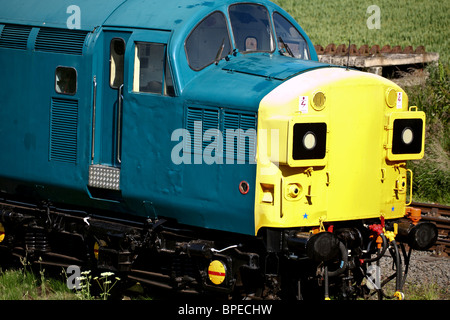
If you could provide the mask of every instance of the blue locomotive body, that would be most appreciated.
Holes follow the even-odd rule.
[[[404,218],[408,178],[404,161],[423,157],[425,114],[409,107],[405,91],[385,78],[318,62],[312,43],[298,23],[282,9],[268,0],[181,1],[177,0],[55,0],[0,1],[0,251],[44,263],[113,270],[133,279],[180,290],[211,291],[240,297],[263,298],[322,296],[329,297],[329,288],[336,297],[368,297],[370,289],[364,285],[371,271],[369,264],[381,258],[389,246],[396,263],[397,296],[401,298],[402,266],[397,240],[401,245],[406,264],[410,262],[402,242],[417,250],[426,250],[437,240],[436,226]]]
[[[265,52],[251,58],[244,56],[236,50],[234,63],[206,61],[201,71],[193,70],[185,53],[185,40],[198,22],[213,13],[211,20],[225,17],[231,1],[187,3],[168,0],[163,7],[156,1],[110,1],[100,2],[78,1],[78,12],[70,10],[71,1],[31,2],[20,8],[11,3],[2,5],[0,51],[2,70],[0,99],[3,106],[0,117],[1,125],[0,189],[6,193],[26,195],[41,200],[129,213],[142,216],[175,218],[181,223],[254,235],[254,184],[245,197],[239,191],[239,181],[255,181],[256,167],[254,160],[249,158],[249,150],[255,152],[255,141],[247,137],[245,164],[217,166],[204,163],[203,153],[208,145],[216,146],[212,137],[209,143],[203,134],[209,129],[256,130],[258,105],[264,96],[288,77],[305,70],[318,67],[316,63],[301,60],[295,63],[279,55]],[[185,159],[191,158],[191,165],[175,164],[171,158],[173,149],[180,140],[169,140],[173,132],[181,128],[190,129],[192,150],[183,149]],[[90,169],[97,165],[120,181],[116,187],[89,187]],[[154,67],[158,90],[137,88],[137,77],[153,77],[143,74]],[[237,140],[232,155],[233,159],[225,159],[225,142],[222,155],[213,156],[216,163],[238,163]],[[68,90],[57,84],[64,75],[71,76]],[[202,121],[201,136],[194,137],[194,124],[196,120]],[[217,45],[205,44],[201,50],[220,50],[220,38]],[[137,50],[148,50],[142,53],[141,71],[137,70]],[[303,31],[312,59],[316,58],[314,49]],[[149,56],[143,56],[153,49],[159,60],[149,61]],[[282,9],[270,4],[270,14],[276,11],[288,17]],[[81,20],[78,28],[68,29],[76,18]],[[223,57],[233,54],[229,42]],[[121,90],[113,81],[123,82]],[[197,55],[212,56],[208,51]],[[143,67],[143,63],[155,63],[151,66]],[[199,140],[202,146],[195,145]]]

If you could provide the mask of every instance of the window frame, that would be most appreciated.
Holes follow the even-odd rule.
[[[234,45],[233,40],[231,36],[230,30],[229,19],[228,19],[226,14],[223,12],[219,10],[215,10],[206,16],[198,23],[194,26],[187,36],[184,41],[184,45],[185,55],[189,66],[192,70],[196,71],[200,71],[213,64],[214,60],[200,68],[194,68],[191,64],[189,60],[189,55],[187,49],[187,44],[188,40],[197,28],[207,19],[211,16],[216,13],[221,13],[224,19],[227,31],[228,39],[230,46],[230,51],[226,54],[228,55],[232,53],[234,48],[233,43]]]
[[[68,95],[72,96],[76,95],[76,94],[78,90],[78,72],[76,68],[75,67],[58,65],[55,69],[55,92],[58,94]],[[73,93],[62,92],[58,91],[57,76],[58,69],[59,69],[62,68],[71,69],[75,71],[75,89]]]

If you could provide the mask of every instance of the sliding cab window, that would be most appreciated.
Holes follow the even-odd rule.
[[[175,96],[172,77],[167,59],[166,45],[158,43],[138,42],[135,45],[135,55],[133,87],[133,92],[149,93],[170,96]]]
[[[289,56],[300,59],[309,60],[310,58],[307,43],[303,36],[300,33],[288,20],[276,11],[273,15],[274,24],[275,28],[276,36],[278,43],[278,47],[282,55]]]
[[[55,75],[55,89],[57,93],[71,95],[75,95],[77,88],[77,73],[75,68],[69,67],[63,67],[61,66],[56,68]]]
[[[201,21],[193,30],[187,38],[185,44],[185,49],[189,66],[194,70],[198,71],[215,62],[224,58],[231,53],[231,45],[229,33],[225,16],[222,12],[214,12]]]
[[[245,3],[243,4],[236,4],[229,7],[230,20],[236,48],[241,52],[247,53],[256,51],[259,52],[274,52],[274,44],[270,20],[270,16],[266,7],[256,4]]]
[[[115,89],[119,88],[123,84],[124,76],[124,62],[125,44],[124,39],[116,38],[111,40],[110,47],[110,86]]]

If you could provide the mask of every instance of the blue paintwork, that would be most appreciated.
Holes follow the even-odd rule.
[[[54,203],[102,209],[148,217],[165,217],[177,219],[181,223],[195,226],[250,234],[254,233],[254,207],[256,164],[208,164],[175,165],[171,160],[171,151],[179,141],[170,141],[173,131],[187,126],[188,110],[206,110],[219,114],[218,124],[221,129],[225,126],[225,116],[229,111],[246,119],[255,119],[261,99],[286,79],[299,73],[326,66],[317,62],[296,60],[280,56],[276,50],[273,54],[235,54],[198,72],[194,71],[188,66],[184,49],[184,41],[191,30],[200,20],[213,11],[220,10],[226,13],[231,0],[213,1],[185,1],[165,0],[163,6],[159,0],[95,0],[6,1],[0,0],[0,33],[9,24],[32,27],[23,49],[14,49],[0,46],[0,192],[30,197],[36,201],[48,200]],[[133,92],[134,43],[139,41],[166,43],[177,97],[172,97]],[[35,43],[40,28],[58,28],[64,32],[69,14],[65,9],[74,3],[81,9],[81,29],[88,33],[79,54],[56,52],[60,49],[39,50]],[[122,141],[122,163],[115,161],[115,147],[117,90],[109,88],[109,41],[115,37],[121,37],[126,41]],[[87,187],[91,160],[93,81],[94,75],[97,82],[97,103],[94,163],[121,168],[121,194],[99,196]],[[67,121],[52,110],[67,102],[77,106],[74,118],[64,125],[76,131],[76,141],[64,150],[73,157],[74,161],[62,161],[54,150],[56,144],[52,141],[60,121]],[[59,66],[70,66],[77,70],[77,91],[74,96],[58,94],[55,90],[55,69]],[[267,5],[271,13],[276,10],[284,15],[297,26],[307,40],[313,61],[318,58],[310,41],[298,25],[280,8],[267,1],[250,1]],[[250,190],[245,196],[239,192],[238,185],[243,179],[249,182]]]
[[[67,20],[71,14],[67,13],[68,6],[77,5],[81,11],[81,30],[91,31],[95,28],[102,25],[107,19],[122,3],[126,2],[126,0],[98,0],[94,1],[52,0],[47,0],[43,1],[35,0],[18,0],[14,1],[0,0],[0,21],[5,23],[18,24],[41,27],[67,28]]]
[[[261,55],[252,55],[238,58],[231,61],[224,66],[224,70],[259,76],[279,80],[284,80],[306,71],[309,71],[316,68],[328,67],[330,65],[317,62],[313,62],[305,60],[293,59],[283,56],[273,55],[271,58],[269,54],[265,54]]]

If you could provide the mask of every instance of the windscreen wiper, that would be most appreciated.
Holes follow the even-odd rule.
[[[216,65],[217,65],[222,58],[221,57],[224,50],[225,44],[225,38],[223,38],[223,40],[221,44],[217,53],[214,61]]]
[[[284,41],[280,35],[278,38],[279,42],[283,45],[286,50],[287,53],[292,57],[294,57],[294,55],[288,44],[284,42]]]

